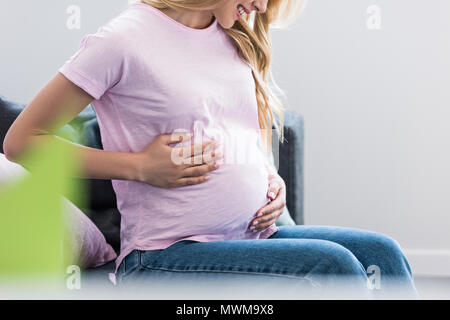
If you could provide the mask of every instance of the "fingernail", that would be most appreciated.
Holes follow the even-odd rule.
[[[258,223],[258,221],[255,221],[251,224],[253,225],[257,225]]]
[[[220,167],[220,166],[221,165],[216,162],[214,162],[214,167],[217,169]]]
[[[256,228],[253,226],[252,226],[248,229],[253,230]]]
[[[252,230],[253,233],[255,233],[259,231],[255,229],[256,230]]]
[[[261,213],[260,211],[257,215],[257,217],[259,217],[263,215],[262,211]]]
[[[210,176],[208,175],[207,176],[206,175],[204,179],[206,180],[209,180],[210,178]]]
[[[270,192],[269,195],[270,196],[268,197],[275,198],[275,193],[274,192]]]

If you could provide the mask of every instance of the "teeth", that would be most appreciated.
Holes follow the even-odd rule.
[[[246,14],[246,13],[243,7],[241,7],[243,6],[239,4],[238,6],[238,10],[241,15],[242,16]]]

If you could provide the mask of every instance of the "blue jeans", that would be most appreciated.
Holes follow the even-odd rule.
[[[152,290],[161,294],[164,289],[167,293],[184,292],[189,299],[203,291],[207,298],[219,293],[226,297],[265,298],[269,296],[288,299],[305,298],[356,298],[360,299],[383,298],[397,298],[418,299],[410,267],[397,241],[383,234],[351,228],[337,227],[296,225],[297,226],[281,226],[279,231],[267,239],[202,242],[186,240],[178,242],[165,249],[148,251],[134,250],[125,258],[118,269],[117,278],[119,287],[124,288],[130,285],[135,288]]]

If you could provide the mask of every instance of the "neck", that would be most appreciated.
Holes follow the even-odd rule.
[[[176,10],[171,8],[159,9],[167,15],[180,23],[185,25],[190,28],[201,29],[207,28],[213,21],[213,14],[209,11],[204,11],[196,10],[198,11]]]

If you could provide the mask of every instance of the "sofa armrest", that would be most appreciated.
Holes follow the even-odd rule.
[[[292,218],[297,224],[304,224],[304,213],[303,209],[304,195],[304,120],[301,114],[293,110],[285,110],[284,123],[284,142],[281,144],[275,131],[272,139],[274,144],[278,142],[278,148],[273,148],[274,154],[275,164],[278,169],[278,172],[285,182],[287,191],[286,197],[287,207]]]

